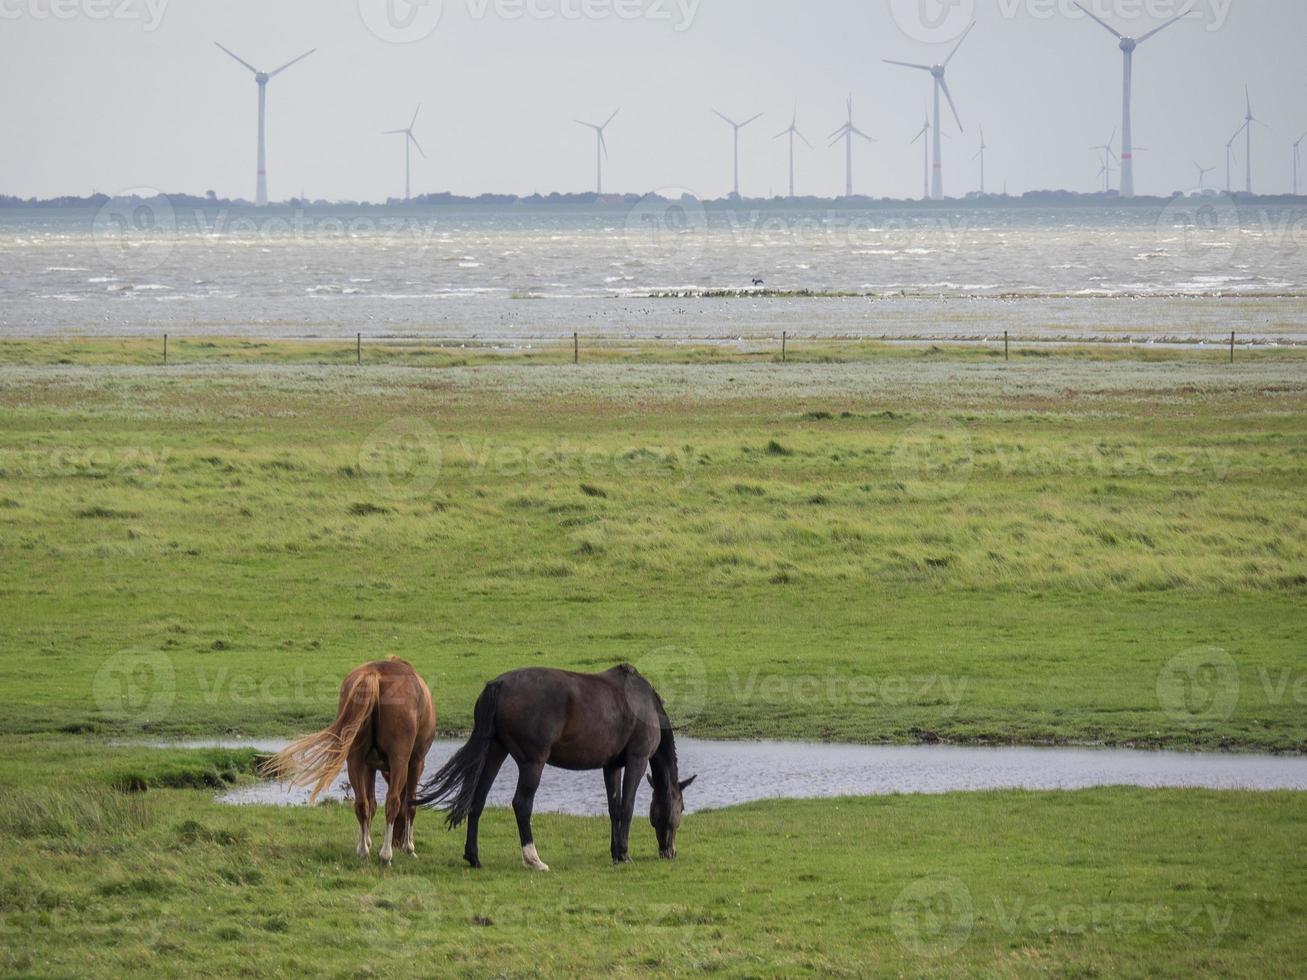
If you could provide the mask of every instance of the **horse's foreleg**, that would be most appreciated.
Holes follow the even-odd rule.
[[[539,858],[535,845],[531,825],[531,820],[534,796],[537,790],[543,769],[543,762],[519,762],[519,777],[516,791],[513,800],[513,806],[518,826],[524,864],[529,869],[540,871],[549,871],[548,866]]]
[[[623,778],[620,820],[618,830],[617,848],[619,861],[629,861],[629,836],[639,784],[645,773],[648,763],[647,759],[628,759]]]
[[[614,864],[629,860],[629,857],[623,854],[619,837],[622,815],[622,768],[618,766],[607,766],[603,771],[610,823],[611,838],[610,843],[611,856]]]
[[[506,757],[506,751],[496,742],[492,742],[487,752],[467,819],[468,826],[465,848],[465,859],[472,868],[480,868],[478,836],[480,816],[484,809],[489,792]]]

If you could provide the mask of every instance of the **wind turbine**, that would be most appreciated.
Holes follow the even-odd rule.
[[[846,142],[846,190],[845,195],[848,199],[853,197],[853,154],[852,150],[853,138],[856,136],[873,143],[877,141],[857,128],[853,120],[853,101],[850,93],[847,102],[848,118],[846,123],[831,135],[829,145],[833,146],[842,139]]]
[[[411,147],[416,147],[425,159],[425,154],[413,133],[413,129],[420,109],[419,105],[408,128],[386,131],[382,135],[394,135],[401,134],[405,136],[405,193],[404,200],[409,202],[411,195],[410,188],[411,166],[411,156],[410,151]]]
[[[1189,15],[1194,10],[1191,6],[1153,30],[1136,39],[1123,35],[1089,10],[1079,0],[1075,0],[1075,5],[1118,39],[1120,49],[1124,54],[1123,111],[1122,133],[1123,145],[1121,157],[1122,178],[1121,183],[1121,193],[1123,197],[1134,197],[1135,191],[1133,156],[1134,152],[1132,120],[1132,86],[1134,53],[1138,46]]]
[[[1298,141],[1293,144],[1293,177],[1292,184],[1294,197],[1299,196],[1299,184],[1301,165],[1301,145],[1307,138],[1307,133],[1305,133]]]
[[[943,63],[931,66],[890,60],[886,59],[886,63],[904,67],[927,71],[934,77],[934,125],[933,138],[934,164],[930,197],[935,200],[942,200],[944,196],[943,185],[941,132],[940,117],[940,96],[942,92],[948,102],[960,130],[964,129],[946,81],[946,69],[975,26],[974,20],[959,40],[953,50]]]
[[[575,120],[578,124],[592,129],[596,132],[597,142],[596,150],[597,168],[597,195],[603,195],[603,160],[607,158],[608,154],[604,132],[620,111],[620,107],[602,125],[598,125],[580,120]]]
[[[930,159],[929,155],[930,145],[929,141],[924,141],[923,146],[923,200],[929,200],[931,196],[930,179]],[[928,113],[922,128],[912,140],[910,145],[915,144],[930,132],[931,122]]]
[[[1232,168],[1234,153],[1234,145],[1238,138],[1243,132],[1245,127],[1240,127],[1229,140],[1226,145],[1226,168],[1227,172],[1226,189],[1226,193],[1232,193]]]
[[[733,128],[734,165],[733,170],[733,196],[738,199],[740,195],[739,166],[739,139],[741,130],[759,119],[763,114],[758,114],[742,122],[737,123],[714,108],[713,112],[720,118]]]
[[[1192,162],[1199,174],[1199,190],[1206,190],[1205,179],[1207,175],[1215,171],[1214,167],[1204,167],[1196,161]]]
[[[1097,176],[1104,178],[1103,193],[1110,193],[1110,180],[1113,169],[1111,165],[1113,158],[1119,161],[1123,158],[1117,157],[1112,145],[1116,136],[1116,130],[1114,129],[1112,135],[1105,144],[1089,147],[1094,151],[1102,151],[1103,155],[1102,167]]]
[[[985,196],[985,154],[988,148],[984,137],[983,126],[980,129],[980,143],[979,150],[973,160],[979,159],[980,163],[980,195]]]
[[[311,50],[271,72],[262,72],[236,55],[224,46],[215,41],[215,45],[254,74],[258,89],[258,137],[256,199],[256,206],[266,206],[268,202],[266,165],[266,86],[270,80],[313,53],[316,49]]]
[[[1246,167],[1246,183],[1245,190],[1248,195],[1252,195],[1253,191],[1252,158],[1252,131],[1254,123],[1265,126],[1267,125],[1255,116],[1252,109],[1249,89],[1245,85],[1246,105],[1246,115],[1243,127],[1236,134],[1236,138],[1241,131],[1245,137]]]
[[[812,149],[812,145],[797,128],[797,105],[796,105],[791,125],[773,138],[778,139],[788,135],[789,139],[789,198],[793,199],[795,195],[795,155],[794,140],[796,136]]]

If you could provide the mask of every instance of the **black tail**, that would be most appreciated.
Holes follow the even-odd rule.
[[[468,816],[491,742],[495,734],[495,719],[500,683],[492,682],[485,687],[474,708],[474,729],[467,743],[421,787],[416,799],[418,805],[425,806],[446,805],[446,823],[449,828],[457,827]]]

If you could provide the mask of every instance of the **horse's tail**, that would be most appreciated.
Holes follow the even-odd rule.
[[[492,682],[485,687],[474,707],[474,729],[468,741],[422,787],[415,802],[423,806],[446,805],[446,822],[449,828],[457,827],[469,814],[491,742],[495,735],[495,719],[500,686],[499,682]]]
[[[292,787],[311,787],[310,801],[314,802],[340,771],[360,733],[370,724],[380,700],[380,675],[374,670],[366,670],[357,675],[342,692],[340,707],[335,721],[326,729],[299,739],[262,764],[261,771],[266,776],[289,783]]]

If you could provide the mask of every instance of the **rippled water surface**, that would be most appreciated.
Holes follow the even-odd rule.
[[[762,799],[961,792],[998,789],[1071,790],[1113,785],[1237,790],[1307,790],[1307,757],[1296,757],[1056,748],[964,748],[940,746],[862,746],[776,742],[738,743],[683,739],[678,744],[681,776],[699,775],[687,796],[687,809],[718,808]],[[601,773],[576,773],[547,768],[536,799],[536,809],[581,815],[607,814]],[[295,805],[307,802],[307,792],[287,790],[275,783],[261,783],[226,792],[220,799],[233,804]],[[517,773],[510,759],[501,772],[490,799],[491,806],[509,806]],[[461,743],[437,742],[428,755],[427,772],[431,772],[451,756]],[[254,747],[268,752],[282,748],[284,741],[185,743],[196,746]],[[649,789],[643,785],[638,811],[647,811]],[[338,800],[346,797],[343,779],[329,794]]]
[[[877,337],[984,338],[1008,330],[1030,337],[1177,339],[1216,338],[1234,328],[1271,342],[1307,341],[1307,214],[1299,210],[1243,207],[1218,198],[1159,207],[705,211],[666,205],[588,209],[530,206],[492,208],[206,210],[0,211],[0,327],[12,334],[153,332],[295,336],[410,335],[519,342],[571,333],[627,338],[834,334]]]

